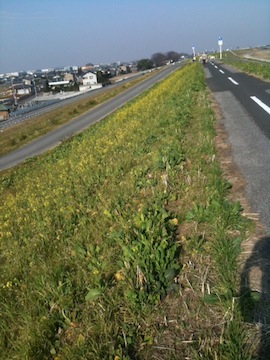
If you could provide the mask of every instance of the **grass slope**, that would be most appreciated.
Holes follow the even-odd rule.
[[[227,201],[230,185],[223,179],[214,144],[214,132],[215,117],[209,102],[202,69],[199,64],[191,64],[178,71],[109,117],[45,155],[8,172],[2,177],[0,201],[1,230],[0,234],[1,264],[0,286],[1,312],[0,331],[2,356],[6,359],[167,359],[191,358],[196,359],[249,359],[251,354],[238,304],[237,280],[237,260],[241,242],[247,235],[249,224],[242,216],[239,204]]]

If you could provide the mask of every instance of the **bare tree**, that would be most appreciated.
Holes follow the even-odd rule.
[[[180,54],[174,51],[168,51],[165,55],[167,60],[169,61],[170,60],[174,62],[177,62],[180,58]]]
[[[165,54],[164,54],[160,52],[159,52],[157,53],[156,53],[151,56],[151,60],[152,60],[156,67],[164,65],[164,63],[166,59],[166,58]]]

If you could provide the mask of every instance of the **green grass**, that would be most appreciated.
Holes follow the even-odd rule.
[[[217,359],[248,359],[251,355],[246,344],[245,328],[237,302],[237,261],[242,241],[251,227],[242,216],[240,204],[227,201],[229,185],[222,175],[214,144],[214,132],[215,117],[209,102],[202,69],[199,64],[191,64],[178,71],[99,123],[45,155],[27,162],[22,166],[5,172],[1,180],[0,210],[1,226],[0,238],[1,256],[0,292],[1,304],[0,332],[2,357],[6,359],[147,359],[157,357],[164,359],[194,358]]]

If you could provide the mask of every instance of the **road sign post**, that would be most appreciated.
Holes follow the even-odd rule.
[[[195,53],[195,47],[193,44],[192,48],[193,56],[193,60],[194,60],[196,56]]]
[[[220,50],[220,59],[222,59],[222,49],[223,41],[222,37],[219,37],[218,42],[218,43]]]

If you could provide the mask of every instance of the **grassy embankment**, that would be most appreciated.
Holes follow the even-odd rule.
[[[270,63],[268,62],[260,61],[244,58],[242,57],[243,53],[239,52],[239,55],[235,54],[235,55],[231,52],[227,52],[223,55],[225,55],[222,60],[223,63],[230,65],[234,67],[239,70],[251,75],[255,76],[261,79],[269,81],[270,79]]]
[[[250,225],[242,215],[240,205],[227,200],[230,186],[222,175],[214,144],[214,132],[215,117],[209,102],[202,69],[198,63],[185,67],[102,121],[45,155],[3,174],[1,184],[1,224],[0,241],[1,251],[0,320],[1,356],[6,359],[147,359],[151,358],[170,359],[249,359],[251,353],[246,341],[246,333],[239,307],[237,264],[241,241],[247,236]]]

